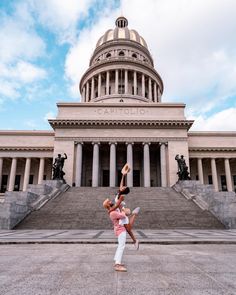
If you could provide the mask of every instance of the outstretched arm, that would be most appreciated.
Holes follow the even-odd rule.
[[[122,174],[122,177],[120,183],[120,188],[119,186],[120,192],[124,186],[124,182],[125,174]]]

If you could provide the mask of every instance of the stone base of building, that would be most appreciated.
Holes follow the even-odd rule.
[[[226,228],[231,229],[236,229],[236,194],[233,192],[216,192],[213,185],[204,185],[199,182],[201,181],[193,181],[179,181],[173,186],[175,190],[182,193],[186,198],[191,199],[200,207],[204,210],[208,210],[219,220],[223,223]]]
[[[4,198],[0,204],[0,229],[12,229],[20,222],[29,214],[34,210],[38,210],[51,199],[57,197],[61,193],[66,191],[70,186],[61,181],[55,180],[46,180],[42,184],[34,185],[29,185],[28,190],[24,192],[6,192]]]

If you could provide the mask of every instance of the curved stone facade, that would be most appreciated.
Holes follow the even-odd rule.
[[[154,68],[153,61],[145,41],[136,31],[128,29],[128,22],[125,18],[121,17],[116,20],[116,28],[113,30],[108,30],[99,40],[96,48],[91,58],[89,68],[83,76],[80,83],[80,90],[82,98],[82,102],[101,102],[112,103],[116,102],[139,103],[157,103],[161,102],[161,96],[163,92],[163,83],[161,78]]]

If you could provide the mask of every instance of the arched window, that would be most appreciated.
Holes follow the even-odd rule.
[[[132,55],[133,58],[137,58],[137,56],[134,52]]]
[[[111,54],[109,53],[107,53],[106,58],[110,58],[111,56]]]
[[[125,56],[125,55],[124,51],[120,51],[119,54],[119,56]]]

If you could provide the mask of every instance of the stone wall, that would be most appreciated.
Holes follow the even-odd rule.
[[[58,196],[61,193],[67,190],[69,186],[61,181],[46,180],[48,181],[43,181],[43,183],[39,185],[29,185],[26,192],[6,192],[5,195],[4,201],[0,203],[0,229],[12,229],[20,222],[29,214],[34,210],[38,210],[47,202],[51,199]]]
[[[177,191],[182,193],[186,198],[191,199],[204,210],[208,210],[229,229],[236,229],[236,194],[233,192],[215,192],[213,185],[206,185],[200,184],[200,181],[179,181],[173,186]]]

